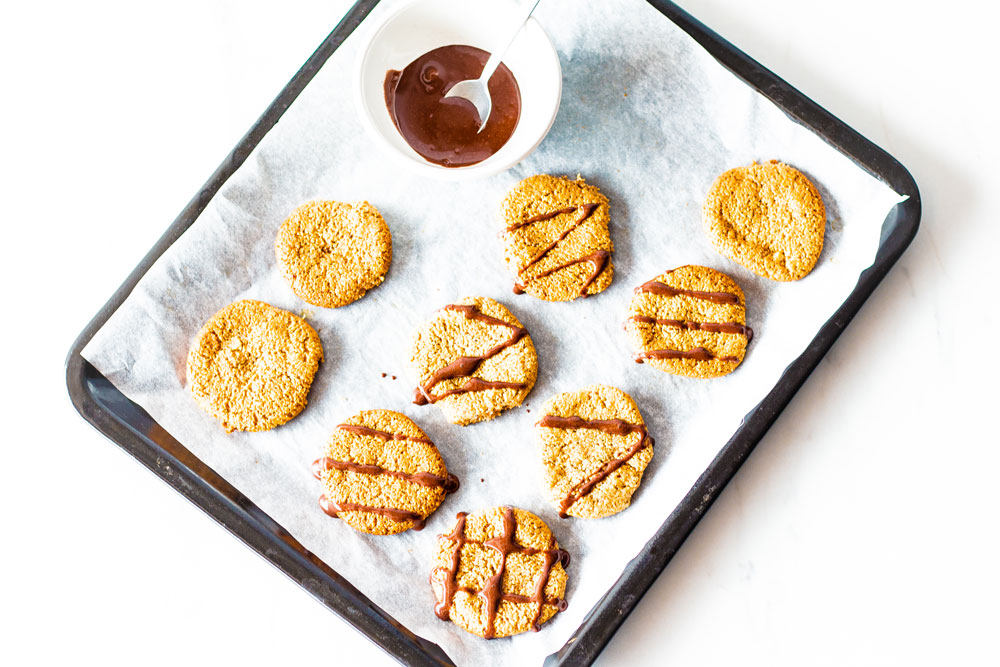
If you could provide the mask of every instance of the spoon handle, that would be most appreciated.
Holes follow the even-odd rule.
[[[492,52],[479,78],[487,84],[494,73],[501,63],[504,56],[528,19],[541,1],[541,0],[530,1],[524,5],[528,10],[518,22],[515,29],[510,36],[503,48]]]

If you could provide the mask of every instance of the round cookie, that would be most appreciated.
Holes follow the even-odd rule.
[[[638,354],[636,361],[672,374],[703,378],[717,377],[732,372],[742,361],[753,332],[746,324],[745,299],[741,288],[727,275],[706,267],[690,265],[669,271],[636,288],[629,307],[629,317],[625,324],[627,334]]]
[[[600,518],[615,514],[627,508],[653,455],[653,439],[649,436],[637,405],[629,395],[617,388],[603,385],[592,385],[580,391],[563,393],[550,398],[543,407],[544,417],[536,423],[541,448],[548,499],[558,508],[561,517]]]
[[[720,253],[761,276],[779,281],[800,280],[812,270],[822,250],[826,219],[825,206],[816,187],[798,170],[776,161],[765,164],[754,164],[729,170],[717,178],[708,193],[703,210],[704,227],[709,238]]]
[[[443,620],[450,620],[467,631],[488,639],[515,635],[529,630],[538,631],[542,624],[567,607],[564,597],[567,581],[566,567],[569,563],[569,554],[559,547],[550,530],[540,518],[530,512],[510,507],[498,507],[472,514],[459,513],[452,533],[439,536],[438,551],[434,558],[430,581],[436,599],[435,614]]]
[[[537,376],[537,356],[528,332],[506,307],[491,299],[482,297],[469,297],[438,310],[432,319],[420,327],[413,340],[410,365],[419,383],[414,395],[414,404],[436,403],[452,423],[463,425],[491,419],[503,411],[521,404],[533,386]]]
[[[222,308],[207,321],[190,348],[187,363],[187,376],[192,394],[203,409],[221,421],[226,431],[264,431],[285,423],[300,413],[307,403],[307,395],[324,352],[317,332],[302,319],[291,313],[258,301],[241,300]]]
[[[382,282],[391,262],[392,254],[391,234],[379,211],[366,201],[352,204],[329,201],[311,201],[295,209],[280,227],[275,242],[276,257],[283,274],[296,295],[313,305],[330,308],[344,306],[360,298],[369,290]]]
[[[515,277],[515,294],[525,292],[545,301],[567,301],[596,294],[606,289],[612,283],[613,269],[611,256],[613,245],[610,237],[608,200],[595,186],[589,185],[581,178],[574,180],[546,175],[536,175],[521,181],[504,199],[502,209],[504,228],[500,235],[504,243],[505,262]]]
[[[313,474],[321,481],[324,490],[319,505],[329,515],[340,519],[358,531],[378,535],[396,534],[409,529],[421,530],[427,517],[442,503],[446,495],[459,489],[459,480],[449,473],[435,445],[415,423],[402,413],[386,410],[372,410],[359,413],[338,426],[328,442],[324,456],[313,463]]]

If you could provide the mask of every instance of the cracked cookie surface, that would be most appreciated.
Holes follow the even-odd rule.
[[[612,252],[613,246],[610,236],[608,199],[595,186],[589,185],[581,178],[574,180],[542,174],[524,179],[506,195],[502,205],[503,230],[499,233],[504,245],[505,263],[515,277],[515,293],[527,293],[545,301],[568,301],[602,292],[611,284],[613,276]]]
[[[732,372],[742,361],[753,332],[746,324],[745,297],[739,285],[729,276],[710,268],[690,265],[671,270],[636,288],[629,307],[625,330],[637,353],[636,361],[672,374],[701,378],[717,377]]]
[[[813,269],[822,251],[826,220],[825,206],[817,189],[809,179],[796,169],[776,161],[731,169],[719,176],[709,190],[703,209],[704,228],[710,240],[721,254],[763,277],[778,281],[792,281],[802,279]]]
[[[187,377],[192,394],[201,407],[219,420],[227,431],[264,431],[285,423],[300,413],[307,403],[307,395],[323,355],[321,339],[310,325],[294,314],[255,300],[241,300],[222,308],[209,319],[198,334],[189,351],[187,363]]]
[[[382,282],[391,262],[392,252],[391,234],[382,216],[374,206],[365,201],[352,204],[319,200],[309,202],[295,209],[280,227],[275,242],[276,257],[283,274],[295,294],[307,302],[320,307],[335,308],[351,303]]]

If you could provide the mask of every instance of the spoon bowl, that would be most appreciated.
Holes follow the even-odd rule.
[[[488,3],[463,0],[414,0],[370,17],[371,24],[362,35],[354,85],[359,116],[365,129],[380,149],[397,164],[423,176],[443,180],[462,181],[486,177],[508,169],[527,157],[542,141],[554,122],[561,98],[562,76],[558,55],[541,26],[534,18],[529,19],[514,41],[512,48],[503,61],[517,79],[521,100],[520,119],[511,137],[498,152],[479,163],[457,168],[448,168],[427,161],[409,146],[398,131],[386,106],[384,84],[387,69],[400,70],[417,58],[435,48],[452,44],[465,44],[487,50],[496,48],[497,25],[514,25],[519,11],[518,3],[497,0]]]

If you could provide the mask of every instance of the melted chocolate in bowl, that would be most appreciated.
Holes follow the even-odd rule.
[[[452,168],[476,164],[498,152],[513,134],[520,116],[520,92],[513,73],[502,63],[489,81],[489,89],[492,99],[492,111],[483,130],[478,132],[478,114],[471,103],[461,98],[444,99],[444,95],[456,82],[479,77],[489,56],[489,52],[467,45],[449,45],[432,50],[416,59],[401,71],[388,70],[384,82],[385,102],[394,123],[405,141],[419,154],[430,162]]]

